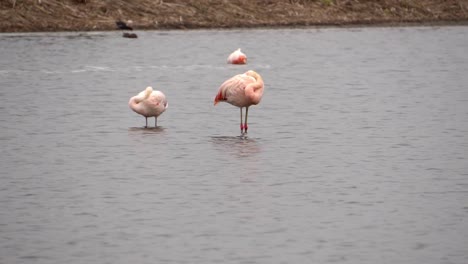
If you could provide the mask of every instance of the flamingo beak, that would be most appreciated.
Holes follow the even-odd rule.
[[[223,96],[221,92],[219,92],[216,96],[214,100],[214,105],[217,105],[220,101],[224,100]]]

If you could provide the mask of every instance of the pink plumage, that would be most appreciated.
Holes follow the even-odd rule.
[[[157,125],[157,120],[158,116],[162,114],[168,107],[168,104],[165,96],[162,92],[153,90],[152,87],[148,87],[137,95],[130,98],[129,103],[129,107],[135,112],[145,117],[146,121],[146,128],[147,126],[147,117],[155,117],[155,128]]]
[[[247,62],[247,56],[243,53],[242,53],[240,48],[230,54],[227,60],[228,63],[233,64],[246,64]]]
[[[240,108],[240,123],[241,133],[247,133],[248,128],[247,123],[248,110],[251,105],[257,105],[262,99],[264,88],[264,83],[262,77],[254,71],[250,70],[244,73],[236,75],[227,80],[220,86],[217,94],[214,100],[214,106],[220,102],[226,102],[231,104]],[[243,123],[242,109],[246,107],[245,122]]]

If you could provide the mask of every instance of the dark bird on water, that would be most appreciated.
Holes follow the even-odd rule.
[[[130,33],[124,32],[123,35],[124,38],[138,38],[138,36],[134,33]]]
[[[120,21],[116,21],[116,24],[119,29],[124,30],[133,30],[133,28],[129,26],[124,22],[119,20]]]

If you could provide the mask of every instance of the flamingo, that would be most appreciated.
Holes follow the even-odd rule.
[[[245,73],[236,75],[227,80],[220,86],[217,94],[214,100],[214,105],[216,105],[220,102],[224,101],[240,108],[240,124],[241,134],[247,133],[248,127],[247,122],[248,110],[251,105],[257,105],[261,100],[264,89],[264,83],[262,78],[259,74],[252,70],[245,72]],[[243,124],[243,108],[246,107],[245,116],[245,121]]]
[[[245,54],[241,52],[241,50],[240,48],[230,54],[227,60],[228,63],[231,64],[246,64],[247,60],[247,58]]]
[[[157,127],[157,120],[158,116],[162,114],[168,107],[168,103],[165,96],[162,92],[158,91],[154,91],[152,87],[148,87],[137,95],[130,98],[129,103],[129,107],[135,112],[139,114],[144,116],[146,120],[146,127],[148,127],[148,123],[147,118],[155,116],[155,127]]]

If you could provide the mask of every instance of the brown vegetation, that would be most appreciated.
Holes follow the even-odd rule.
[[[111,30],[115,29],[115,21],[119,19],[126,21],[132,19],[134,29],[174,29],[197,28],[267,27],[278,26],[371,24],[390,24],[440,22],[468,22],[468,0],[0,0],[0,13],[2,20],[0,24],[0,32],[35,31],[58,31]]]

